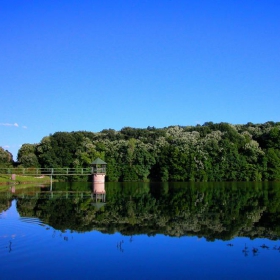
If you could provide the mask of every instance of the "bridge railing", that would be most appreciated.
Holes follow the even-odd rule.
[[[0,168],[0,174],[4,174],[8,175],[12,174],[21,175],[39,175],[37,176],[46,175],[89,175],[93,173],[93,169],[94,168],[91,167],[87,168]]]

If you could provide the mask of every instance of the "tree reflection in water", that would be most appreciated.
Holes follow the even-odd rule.
[[[166,183],[162,184],[150,183],[106,183],[106,203],[101,204],[92,195],[91,184],[54,184],[52,191],[48,188],[21,188],[17,185],[14,191],[0,191],[0,216],[0,250],[2,274],[0,279],[21,279],[23,274],[26,279],[48,278],[53,279],[62,278],[77,279],[82,278],[117,279],[250,279],[277,279],[279,273],[280,231],[279,225],[280,199],[279,183],[270,183]]]
[[[170,236],[192,236],[205,237],[208,241],[221,240],[230,240],[238,236],[248,237],[254,239],[258,237],[278,240],[280,233],[280,183],[262,183],[175,183],[163,184],[149,183],[106,183],[107,202],[98,207],[94,207],[93,200],[88,187],[82,189],[60,190],[51,193],[43,189],[35,194],[27,190],[19,193],[16,191],[8,196],[2,193],[0,203],[1,210],[6,210],[13,199],[17,199],[17,209],[21,217],[36,217],[40,219],[46,224],[62,232],[66,230],[81,232],[96,230],[105,233],[112,233],[119,232],[125,236],[130,236],[130,242],[133,236],[139,234],[155,235],[160,233]],[[252,248],[253,255],[257,255],[260,251],[256,248]],[[249,250],[246,246],[243,250],[244,255],[249,254]],[[263,243],[260,249],[267,249]],[[122,243],[117,246],[122,251]],[[63,237],[66,242],[68,237]]]

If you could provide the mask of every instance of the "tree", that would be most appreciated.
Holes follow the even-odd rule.
[[[24,167],[40,167],[36,153],[37,144],[23,144],[19,150],[18,153],[17,157],[19,164],[20,164]]]
[[[13,157],[11,153],[7,150],[4,150],[1,146],[0,149],[0,167],[11,167],[13,163]]]
[[[280,180],[280,151],[272,148],[269,148],[266,154],[267,164],[268,181],[269,180]]]

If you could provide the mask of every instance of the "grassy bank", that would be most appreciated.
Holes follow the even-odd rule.
[[[0,183],[1,185],[10,184],[15,184],[13,183],[19,184],[36,183],[49,183],[50,181],[50,177],[48,176],[43,176],[39,177],[29,176],[16,175],[15,181],[11,179],[11,175],[0,175]]]

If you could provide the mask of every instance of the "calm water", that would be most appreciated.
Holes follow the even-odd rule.
[[[280,183],[214,183],[202,184],[172,183],[166,184],[122,183],[106,183],[106,197],[95,198],[91,184],[85,183],[58,183],[51,186],[30,186],[0,187],[0,279],[168,279],[279,279],[280,267]]]

